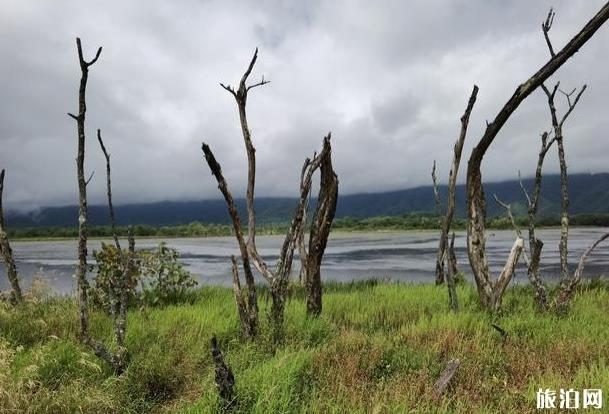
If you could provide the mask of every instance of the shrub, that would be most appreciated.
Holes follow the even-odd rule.
[[[145,304],[154,305],[173,303],[184,299],[198,283],[192,276],[190,272],[185,269],[183,264],[179,261],[180,255],[178,251],[168,247],[162,242],[154,251],[141,253],[142,265],[142,273],[147,280],[142,284],[142,298]]]

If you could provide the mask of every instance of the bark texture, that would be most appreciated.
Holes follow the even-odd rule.
[[[233,410],[237,404],[236,396],[234,391],[235,381],[231,368],[225,363],[223,356],[218,346],[215,335],[211,339],[211,353],[215,368],[215,382],[220,398],[220,411]]]
[[[469,161],[467,173],[468,227],[468,255],[482,305],[491,309],[497,309],[500,302],[497,287],[502,285],[512,277],[502,274],[496,282],[492,279],[488,265],[485,247],[485,226],[486,212],[481,170],[482,161],[487,151],[501,129],[512,114],[527,97],[553,74],[590,39],[609,17],[609,4],[605,4],[595,16],[568,43],[534,74],[517,88],[510,98],[501,109],[493,121],[487,124],[484,134],[472,151]],[[510,257],[517,257],[519,253],[518,245],[522,246],[522,239],[517,239]],[[514,266],[506,266],[506,271]]]
[[[318,316],[322,310],[322,298],[321,265],[327,242],[336,210],[338,193],[338,178],[332,167],[330,139],[330,134],[324,140],[321,154],[320,173],[320,188],[318,196],[316,209],[313,217],[310,231],[308,252],[306,254],[305,283],[307,291],[307,315]],[[303,219],[302,225],[303,231],[305,223]]]
[[[554,306],[559,313],[564,313],[567,309],[572,298],[576,288],[580,283],[586,261],[588,257],[600,243],[609,238],[609,233],[605,233],[590,246],[581,256],[577,267],[573,275],[569,277],[567,281],[565,281],[556,299]]]
[[[4,217],[3,206],[3,196],[5,171],[3,168],[0,174],[0,254],[1,254],[6,267],[7,276],[12,289],[10,297],[13,303],[21,303],[23,300],[22,292],[20,286],[18,273],[13,254],[8,237],[6,229],[6,225]]]
[[[447,267],[447,273],[446,278],[448,291],[449,301],[449,306],[452,311],[458,311],[459,306],[458,303],[458,298],[456,292],[456,283],[455,279],[457,274],[457,262],[454,250],[455,233],[453,231],[451,239],[448,250]]]
[[[568,263],[569,212],[568,174],[564,144],[563,126],[565,122],[574,109],[587,86],[585,84],[579,91],[572,102],[571,96],[576,92],[576,88],[567,94],[559,89],[559,83],[557,83],[551,91],[544,85],[541,85],[543,90],[547,97],[555,140],[557,148],[560,171],[561,193],[561,227],[559,247],[560,255],[561,279],[561,286],[563,289],[568,282],[570,273]],[[555,102],[555,97],[558,90],[566,97],[568,108],[564,115],[559,119]]]
[[[256,164],[255,151],[247,118],[246,107],[249,90],[269,83],[263,78],[260,82],[247,86],[247,80],[252,71],[257,60],[258,52],[256,48],[254,55],[241,79],[237,90],[224,84],[219,84],[234,97],[237,105],[242,134],[247,155],[248,164],[246,202],[248,222],[247,240],[244,238],[242,226],[226,181],[222,175],[221,168],[208,145],[203,143],[202,148],[207,162],[225,198],[239,244],[250,297],[247,303],[243,299],[238,276],[235,271],[236,267],[233,260],[233,284],[241,321],[245,319],[242,315],[248,315],[248,326],[255,325],[257,320],[257,307],[254,282],[250,267],[251,262],[268,283],[272,302],[269,316],[273,326],[276,339],[281,336],[285,304],[287,297],[289,277],[292,266],[294,251],[299,241],[299,235],[302,230],[306,207],[311,189],[313,173],[325,163],[325,171],[331,170],[330,151],[330,134],[325,138],[322,152],[311,160],[306,159],[303,167],[299,200],[290,226],[284,239],[275,268],[271,270],[257,250],[255,239],[256,232],[254,199]],[[322,212],[319,219],[322,226],[330,216],[327,212]],[[245,327],[243,332],[248,336],[255,336],[255,330]],[[317,245],[322,255],[325,242]],[[325,231],[323,227],[319,230],[322,235]],[[243,303],[247,309],[243,310]]]
[[[202,148],[207,162],[212,173],[216,178],[219,188],[225,199],[238,243],[242,260],[242,265],[248,290],[246,294],[243,293],[240,283],[236,258],[232,257],[233,284],[233,288],[244,337],[251,339],[256,336],[257,332],[258,318],[258,311],[257,296],[255,282],[250,263],[249,255],[242,228],[241,222],[233,198],[226,181],[222,173],[221,167],[207,144],[203,143]]]
[[[475,84],[470,95],[467,106],[464,113],[460,118],[461,128],[459,136],[454,145],[452,165],[449,175],[448,186],[448,192],[446,206],[446,210],[441,225],[441,233],[438,250],[436,266],[436,284],[442,284],[444,278],[442,272],[443,268],[444,258],[449,259],[446,253],[448,245],[448,238],[451,228],[455,210],[456,202],[456,183],[461,159],[462,151],[468,128],[470,116],[478,94],[478,88]],[[439,203],[439,193],[435,189],[436,202]],[[437,187],[434,179],[434,187]],[[435,161],[434,163],[434,171],[435,169]]]
[[[84,58],[80,38],[76,39],[81,78],[79,88],[79,115],[67,114],[77,122],[77,176],[79,195],[79,213],[78,222],[79,226],[78,239],[78,262],[76,273],[78,292],[78,299],[80,326],[80,338],[82,342],[91,347],[95,354],[112,366],[117,374],[121,374],[125,367],[125,355],[123,344],[124,334],[117,338],[119,349],[117,353],[111,353],[104,344],[92,338],[89,331],[88,292],[88,283],[86,278],[87,266],[87,246],[88,226],[87,219],[88,215],[87,206],[87,185],[91,178],[85,180],[84,166],[86,138],[85,134],[86,100],[86,88],[88,79],[89,69],[98,59],[102,50],[101,46],[92,60],[87,62]]]

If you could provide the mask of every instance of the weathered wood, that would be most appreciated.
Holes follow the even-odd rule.
[[[216,337],[213,335],[210,342],[211,346],[211,353],[215,368],[215,382],[220,398],[220,410],[233,410],[237,405],[236,395],[234,391],[235,381],[231,368],[227,365],[218,346]]]
[[[113,238],[119,255],[122,255],[122,249],[119,241],[118,234],[116,227],[115,215],[113,206],[112,197],[111,172],[110,154],[108,152],[104,144],[101,133],[101,129],[97,129],[97,138],[106,161],[106,178],[107,196],[109,215],[109,219],[112,231]]]
[[[477,98],[479,88],[474,85],[468,101],[467,107],[460,119],[461,127],[459,136],[454,145],[452,165],[449,175],[448,186],[448,191],[445,216],[441,224],[441,235],[439,243],[436,270],[436,284],[442,283],[443,279],[441,272],[443,259],[446,255],[446,251],[448,240],[448,236],[450,232],[454,215],[456,204],[456,183],[461,159],[462,151],[468,128],[470,116]],[[439,198],[439,194],[435,197]]]
[[[122,351],[116,354],[109,351],[103,343],[95,340],[90,336],[89,327],[88,296],[88,283],[86,278],[87,266],[88,211],[87,206],[87,185],[91,178],[85,179],[84,167],[86,138],[85,133],[86,101],[86,88],[88,79],[89,69],[98,59],[102,50],[101,46],[92,60],[88,62],[84,60],[80,37],[76,41],[81,77],[79,87],[79,115],[67,114],[77,122],[77,178],[79,194],[78,239],[78,261],[76,273],[78,292],[78,300],[80,327],[80,338],[82,342],[92,348],[94,353],[113,367],[114,371],[118,374],[122,373],[124,369],[124,355]]]
[[[437,381],[434,386],[433,396],[434,400],[438,401],[442,396],[450,384],[460,365],[459,359],[454,359],[449,362]]]
[[[77,281],[81,336],[83,341],[87,342],[89,337],[88,304],[87,296],[88,284],[86,277],[87,267],[87,236],[88,228],[87,219],[88,215],[87,206],[87,183],[85,179],[84,167],[85,153],[85,128],[86,104],[86,89],[89,71],[89,67],[95,63],[101,54],[102,48],[100,47],[97,52],[95,57],[89,62],[84,60],[80,38],[76,39],[79,63],[81,71],[81,76],[78,95],[79,99],[79,110],[78,115],[67,113],[70,117],[76,120],[77,124],[78,145],[77,156],[77,176],[79,195],[78,240],[78,263],[76,271],[76,277]]]
[[[212,173],[216,178],[219,188],[225,199],[231,219],[240,251],[247,289],[247,317],[242,319],[242,330],[245,337],[250,339],[256,336],[257,332],[258,318],[258,309],[256,288],[253,274],[251,268],[249,254],[243,233],[241,222],[233,198],[223,174],[220,166],[208,145],[203,143],[202,148],[208,165]],[[233,284],[236,278],[239,290],[234,294],[237,295],[242,299],[242,294],[239,282],[238,270],[236,273],[236,259],[233,262]],[[240,306],[238,302],[236,306]]]
[[[330,133],[324,140],[321,153],[320,174],[320,186],[316,209],[314,213],[310,231],[308,252],[306,263],[307,314],[311,316],[318,316],[322,310],[322,298],[321,265],[327,242],[336,210],[338,193],[338,178],[332,166],[330,139]]]
[[[468,255],[482,305],[489,308],[496,308],[497,298],[487,261],[485,245],[485,227],[486,211],[484,193],[482,182],[481,165],[485,154],[501,129],[513,113],[528,96],[552,75],[592,37],[596,32],[609,18],[609,3],[606,3],[601,9],[569,42],[532,76],[518,87],[510,98],[501,109],[493,121],[488,124],[482,137],[472,151],[468,165],[466,186],[467,196],[468,232]]]
[[[551,92],[545,85],[541,85],[542,89],[547,96],[554,135],[554,139],[557,144],[557,148],[560,170],[561,194],[561,227],[559,247],[560,255],[561,279],[561,288],[564,288],[570,277],[568,263],[569,212],[568,175],[564,143],[563,125],[576,106],[587,86],[585,85],[579,90],[574,101],[571,101],[571,96],[576,91],[575,89],[569,93],[562,92],[559,88],[559,83],[557,83]],[[568,109],[560,120],[559,119],[555,103],[555,97],[558,90],[565,95],[568,103]]]
[[[436,161],[434,160],[431,174],[434,198],[437,212],[440,217],[439,223],[440,227],[440,235],[439,246],[437,252],[435,275],[435,281],[436,285],[444,283],[445,275],[445,264],[446,242],[443,230],[444,230],[444,223],[446,218],[441,199],[436,172]]]
[[[599,244],[609,238],[609,233],[605,233],[598,238],[580,257],[577,268],[573,274],[564,284],[564,285],[559,292],[558,296],[555,301],[554,306],[559,313],[564,313],[568,307],[576,288],[580,283],[586,261],[588,257],[596,248]]]
[[[456,291],[455,279],[457,274],[457,263],[455,254],[454,249],[455,233],[453,231],[447,253],[447,270],[446,279],[448,291],[449,301],[449,306],[452,311],[458,311],[459,306]]]
[[[328,145],[326,150],[325,139],[323,151],[311,160],[306,160],[302,172],[300,198],[291,223],[285,236],[275,268],[271,270],[258,252],[255,241],[256,232],[254,199],[256,163],[255,152],[247,119],[246,106],[248,93],[251,89],[268,83],[263,77],[260,82],[248,86],[246,82],[253,69],[257,59],[257,49],[240,82],[237,90],[221,83],[220,85],[234,97],[237,104],[241,128],[248,161],[248,173],[246,199],[246,203],[248,219],[248,240],[244,240],[242,227],[225,180],[222,176],[220,167],[209,147],[204,142],[203,149],[207,162],[218,181],[220,189],[228,205],[231,218],[239,243],[246,273],[246,282],[249,279],[248,270],[250,261],[268,283],[272,302],[269,315],[273,324],[274,331],[277,335],[282,329],[284,309],[288,290],[289,277],[292,266],[294,251],[301,239],[301,235],[312,182],[312,175],[322,164],[325,154],[329,152],[329,144],[330,136],[326,137]],[[248,281],[248,290],[254,292],[252,277],[251,289]],[[251,300],[247,307],[252,308]],[[328,218],[328,213],[322,216]]]
[[[10,296],[12,302],[19,303],[23,301],[23,297],[19,281],[19,277],[12,250],[8,237],[6,229],[6,225],[4,217],[3,206],[3,196],[5,172],[3,168],[0,173],[0,253],[6,266],[7,276],[12,289]]]

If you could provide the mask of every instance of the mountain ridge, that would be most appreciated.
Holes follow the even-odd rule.
[[[187,201],[164,201],[115,205],[117,225],[146,224],[156,226],[185,224],[198,221],[209,223],[225,224],[231,222],[223,199]],[[433,196],[433,187],[429,185],[393,191],[339,195],[336,218],[348,217],[363,218],[378,216],[400,216],[416,213],[433,214],[437,212]],[[569,178],[570,214],[596,214],[609,213],[609,173],[592,174],[572,174]],[[75,206],[44,207],[35,212],[8,211],[6,219],[8,225],[16,228],[33,227],[70,227],[76,225],[79,207]],[[527,214],[524,196],[517,180],[485,183],[488,217],[496,216],[505,213],[492,198],[495,193],[503,201],[511,204],[515,215]],[[258,197],[256,201],[257,220],[260,224],[281,223],[289,221],[296,206],[297,198],[285,197]],[[540,217],[559,215],[561,199],[559,174],[554,174],[543,177],[539,213]],[[89,210],[89,221],[91,225],[108,225],[107,205],[90,205]],[[457,185],[456,205],[456,217],[463,217],[465,213],[465,184]],[[234,200],[241,215],[245,214],[245,200],[241,198]],[[524,186],[530,190],[533,185],[533,178],[522,179]],[[447,185],[440,185],[439,190],[443,200],[446,196]]]

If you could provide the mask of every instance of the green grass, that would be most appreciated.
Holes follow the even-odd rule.
[[[211,286],[199,290],[193,303],[156,308],[134,309],[128,315],[127,345],[131,353],[131,365],[121,377],[114,376],[110,369],[77,341],[77,307],[70,298],[31,301],[15,308],[0,308],[0,412],[65,413],[144,413],[151,412],[214,413],[218,404],[208,340],[215,334],[235,377],[240,413],[448,412],[455,413],[535,412],[535,391],[539,388],[609,388],[609,289],[602,283],[579,290],[568,316],[540,315],[533,308],[531,291],[523,286],[509,290],[504,300],[504,312],[496,316],[480,310],[473,286],[458,286],[461,312],[449,313],[445,288],[428,285],[366,283],[326,284],[323,315],[317,319],[307,319],[301,290],[296,287],[286,310],[285,341],[276,348],[263,315],[261,336],[254,342],[242,342],[231,290]],[[444,399],[436,403],[431,397],[433,385],[449,359],[459,358],[462,363]],[[112,343],[111,323],[104,315],[93,313],[91,334]],[[492,321],[509,332],[505,342],[490,325]],[[261,297],[261,316],[268,303]]]

